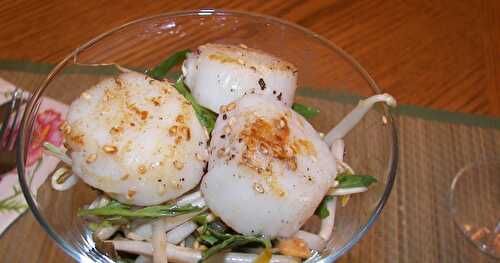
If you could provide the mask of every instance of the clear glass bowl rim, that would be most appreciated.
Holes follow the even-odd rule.
[[[41,212],[39,211],[35,201],[32,196],[27,182],[25,178],[25,164],[27,149],[26,142],[30,140],[31,133],[26,132],[31,130],[32,123],[29,123],[30,116],[37,111],[40,103],[40,99],[43,92],[52,80],[66,64],[69,60],[75,57],[81,51],[93,45],[102,39],[119,31],[129,26],[162,17],[177,17],[199,15],[242,16],[257,19],[262,19],[301,31],[314,38],[348,61],[351,65],[368,83],[375,93],[381,93],[380,89],[376,83],[366,70],[350,55],[325,38],[299,25],[274,17],[251,12],[220,9],[194,9],[196,10],[179,11],[163,13],[138,19],[124,24],[99,35],[76,49],[68,55],[52,69],[40,87],[36,88],[26,107],[20,127],[19,138],[17,142],[17,165],[19,180],[23,194],[33,215],[38,222],[49,235],[63,250],[75,260],[90,259],[87,255],[74,250],[71,245],[62,239],[45,220]],[[389,197],[395,181],[398,159],[398,139],[396,126],[393,117],[386,107],[385,112],[389,119],[390,131],[392,138],[392,142],[389,159],[388,180],[386,186],[382,195],[367,223],[354,234],[350,241],[333,253],[319,260],[318,262],[333,262],[352,248],[367,232],[382,212],[383,208]]]

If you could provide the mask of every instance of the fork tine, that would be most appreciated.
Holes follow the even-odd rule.
[[[15,99],[16,100],[14,110],[15,111],[14,115],[14,119],[12,121],[9,137],[8,136],[6,148],[12,150],[15,145],[15,142],[17,138],[17,130],[19,125],[19,121],[18,120],[21,113],[23,102],[23,91],[21,90],[19,94]]]
[[[8,126],[10,122],[10,116],[15,106],[15,102],[14,98],[16,97],[16,93],[17,95],[19,89],[17,87],[12,94],[12,97],[10,101],[8,102],[9,104],[5,113],[2,119],[3,120],[2,125],[0,129],[0,148],[2,148],[5,141],[4,139],[3,139]]]

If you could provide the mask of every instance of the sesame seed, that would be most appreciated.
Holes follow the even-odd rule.
[[[184,123],[185,119],[184,115],[178,115],[176,118],[176,122],[183,123]]]
[[[181,127],[181,132],[186,139],[187,140],[189,141],[191,138],[191,132],[189,127]]]
[[[222,147],[221,148],[217,150],[217,156],[220,157],[224,156],[225,152],[225,149],[226,148]]]
[[[253,185],[253,189],[259,193],[264,193],[264,189],[262,185],[259,183],[254,183]]]
[[[222,114],[223,113],[227,111],[227,107],[225,105],[221,105],[219,110]]]
[[[268,146],[264,144],[260,144],[259,149],[262,154],[267,155],[269,153]]]
[[[123,181],[128,179],[129,178],[129,174],[126,174],[119,179]]]
[[[295,171],[297,170],[297,163],[295,159],[292,159],[288,161],[288,166],[290,170]]]
[[[195,158],[200,161],[203,161],[204,159],[201,154],[197,153],[195,153]]]
[[[279,124],[279,128],[281,129],[285,127],[286,126],[286,122],[282,119],[280,119]]]
[[[91,154],[87,157],[86,162],[89,164],[93,162],[97,159],[97,155],[95,154]]]
[[[142,111],[141,110],[140,115],[141,120],[143,120],[147,119],[149,113],[146,111]]]
[[[139,165],[138,170],[139,173],[141,174],[145,174],[147,171],[147,169],[145,165]]]
[[[63,122],[63,124],[58,128],[65,134],[69,134],[67,135],[71,134],[71,127],[67,122]]]
[[[382,122],[385,126],[388,122],[387,117],[384,115],[382,117]]]
[[[103,148],[104,152],[111,154],[116,153],[118,150],[119,149],[115,146],[111,145],[104,145]]]
[[[223,130],[225,132],[223,133],[229,134],[231,131],[231,127],[229,126],[225,126]]]
[[[177,134],[177,130],[178,126],[175,125],[169,128],[169,135],[171,136],[175,136]]]
[[[245,49],[249,48],[244,44],[239,44],[240,47]]]
[[[177,160],[174,160],[173,164],[175,168],[179,170],[183,169],[184,165],[183,163]]]
[[[234,125],[235,121],[236,123],[236,118],[235,117],[231,117],[229,120],[228,124],[231,126]]]
[[[120,133],[123,129],[122,127],[117,127],[115,126],[111,128],[109,132],[111,133],[109,134],[116,134]]]
[[[325,135],[324,133],[320,132],[319,133],[320,138],[322,138],[323,139]]]
[[[232,103],[228,104],[227,107],[227,111],[231,111],[231,110],[235,109],[236,105],[233,101]]]
[[[135,189],[134,188],[130,188],[129,190],[128,188],[127,198],[129,199],[133,198],[133,196],[137,193]]]

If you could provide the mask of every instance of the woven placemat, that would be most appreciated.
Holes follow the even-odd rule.
[[[409,106],[402,106],[396,112],[395,119],[398,126],[400,154],[396,184],[380,218],[369,232],[348,254],[341,258],[341,262],[495,262],[495,260],[481,253],[465,240],[453,223],[448,207],[448,200],[450,184],[457,171],[466,164],[500,156],[500,119],[476,117],[470,115],[449,113]],[[22,71],[19,66],[0,70],[0,77],[30,91],[42,82],[48,69],[44,66],[37,67],[33,65]],[[14,254],[4,240],[0,240],[0,250],[4,253],[3,258],[10,258],[9,262],[30,262],[28,254],[32,253],[34,258],[48,250],[53,252],[55,244],[33,244],[29,242],[19,245],[18,251],[25,246],[27,254],[22,255]],[[324,94],[319,94],[307,88],[300,92],[300,99],[314,103],[321,103],[334,98]],[[54,91],[47,95],[64,102],[69,102],[70,98],[66,92]],[[73,76],[69,73],[65,78],[88,78],[89,82],[94,82],[102,76],[90,72],[85,75]],[[4,237],[13,242],[20,238],[18,233],[7,233]],[[19,228],[15,227],[8,231],[18,231],[27,224],[23,222]],[[336,99],[348,101],[354,98],[336,97]],[[75,81],[73,87],[87,84]]]

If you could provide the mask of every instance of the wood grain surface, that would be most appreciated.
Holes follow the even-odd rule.
[[[17,59],[55,63],[75,48],[99,34],[124,23],[142,17],[171,11],[209,7],[251,11],[279,17],[299,24],[327,38],[352,55],[364,66],[384,90],[394,95],[401,103],[412,104],[447,110],[494,116],[500,116],[500,0],[471,0],[467,1],[445,0],[424,1],[420,0],[391,0],[287,1],[283,0],[265,1],[101,1],[73,1],[55,0],[51,1],[4,1],[0,7],[0,59]]]
[[[450,111],[500,117],[500,0],[437,0],[433,1],[411,0],[384,0],[292,1],[281,0],[265,1],[196,1],[192,0],[176,1],[71,1],[55,0],[51,1],[2,1],[0,11],[0,60],[26,60],[35,62],[56,63],[78,46],[96,36],[126,22],[146,16],[172,11],[211,7],[256,12],[274,16],[299,24],[327,38],[349,53],[361,63],[385,91],[394,95],[400,103],[417,105]],[[395,244],[402,250],[408,249],[410,242],[408,232],[398,232],[397,228],[406,223],[396,218],[401,215],[391,214],[395,217],[394,222],[388,219],[383,220],[354,251],[345,257],[342,262],[362,262],[371,256],[390,262],[419,262],[418,257],[423,256],[425,262],[470,262],[453,256],[454,261],[442,257],[453,250],[445,252],[438,250],[443,241],[438,237],[426,245],[425,234],[420,235],[419,245],[435,254],[421,255],[410,252],[403,254],[383,254],[377,245],[394,243],[378,239],[377,234],[386,231],[393,231],[396,239],[402,242]],[[15,229],[8,230],[9,242],[0,238],[0,252],[3,256],[9,250],[10,262],[71,262],[70,258],[61,251],[34,220],[30,214],[26,214],[16,224]],[[399,206],[401,199],[408,198],[400,187],[396,194],[400,199],[390,199],[395,212],[405,214]],[[452,129],[447,127],[435,131],[444,132]],[[419,122],[419,126],[423,131],[426,124]],[[426,158],[420,153],[414,153],[422,158]],[[426,168],[432,172],[432,165]],[[0,255],[0,262],[5,262]]]

